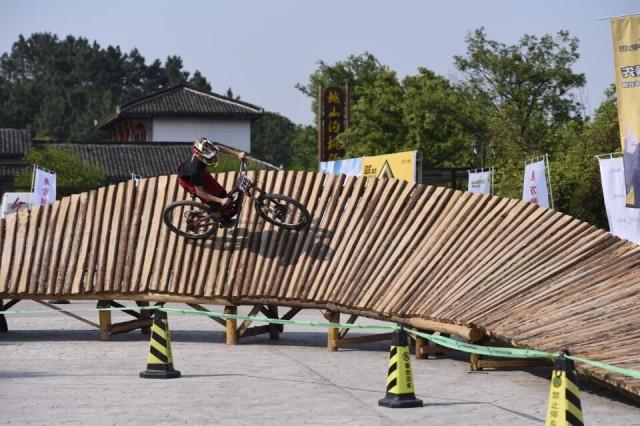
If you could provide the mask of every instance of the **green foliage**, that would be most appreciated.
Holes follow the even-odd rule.
[[[95,130],[94,121],[102,119],[115,111],[117,105],[174,85],[187,83],[201,90],[210,90],[211,86],[200,72],[196,71],[191,78],[189,72],[183,70],[182,59],[177,56],[169,56],[163,65],[158,59],[147,65],[144,58],[136,48],[125,54],[117,47],[110,46],[103,48],[95,42],[91,43],[86,38],[69,36],[63,39],[49,33],[34,33],[28,39],[21,35],[12,47],[11,52],[3,54],[0,58],[0,112],[0,127],[22,128],[32,124],[37,139],[52,140],[97,140],[102,135]]]
[[[292,144],[291,158],[289,168],[295,170],[317,170],[317,135],[316,128],[312,126],[297,126],[296,132]]]
[[[583,87],[586,81],[584,75],[574,73],[572,67],[579,56],[577,38],[571,38],[567,31],[560,31],[555,38],[548,34],[539,38],[532,35],[524,35],[517,45],[508,45],[487,38],[484,28],[480,28],[467,36],[467,52],[465,56],[455,56],[455,66],[466,75],[465,89],[474,97],[484,100],[489,117],[489,131],[506,155],[531,155],[564,149],[552,137],[556,129],[561,128],[570,121],[581,119],[582,106],[575,98],[575,90]]]
[[[77,152],[71,146],[56,146],[46,145],[42,147],[32,147],[25,156],[25,160],[28,164],[37,165],[55,172],[58,189],[58,196],[66,195],[70,193],[82,192],[105,184],[105,175],[101,168],[96,165],[83,161]],[[16,177],[14,184],[16,190],[22,190],[26,191],[30,190],[32,183],[32,167],[28,167]]]
[[[285,117],[276,113],[270,112],[264,112],[261,118],[252,122],[251,127],[251,147],[253,156],[277,166],[284,165],[287,169],[290,165],[292,146],[296,131],[296,125]]]

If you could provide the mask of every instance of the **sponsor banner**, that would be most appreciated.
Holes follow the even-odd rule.
[[[640,133],[640,118],[638,114],[640,106],[640,15],[612,18],[611,24],[614,54],[616,90],[621,146],[624,160],[625,186],[625,201],[627,207],[640,208],[640,148],[638,144]]]
[[[322,154],[323,156],[322,161],[331,161],[341,159],[345,154],[345,150],[341,143],[338,139],[338,135],[345,130],[345,107],[346,103],[344,90],[339,87],[328,87],[323,94],[323,124],[322,141],[323,147]]]
[[[31,202],[32,198],[32,193],[26,192],[17,192],[13,193],[3,193],[0,211],[0,218],[4,218],[9,214],[15,213],[22,208],[26,208],[30,207]]]
[[[610,230],[611,234],[631,241],[636,243],[640,243],[640,210],[633,208],[627,208],[625,204],[625,183],[624,164],[622,156],[617,158],[599,158],[600,171],[602,184],[603,196]]]
[[[525,166],[523,193],[523,200],[532,203],[549,208],[550,206],[546,176],[546,166],[545,161],[543,158],[542,160],[530,163]]]
[[[471,192],[478,193],[491,194],[491,183],[492,173],[490,170],[486,171],[480,171],[468,170],[468,191]]]
[[[36,167],[34,173],[33,193],[32,204],[35,205],[41,205],[53,203],[56,199],[56,174],[52,172],[48,172]]]
[[[371,176],[392,178],[414,182],[416,181],[418,151],[409,151],[405,152],[367,157],[363,157],[362,162],[362,174],[365,176]]]
[[[348,176],[360,176],[362,173],[362,158],[355,158],[351,159],[339,160],[334,161],[320,162],[320,171],[329,173],[338,174],[344,174]]]

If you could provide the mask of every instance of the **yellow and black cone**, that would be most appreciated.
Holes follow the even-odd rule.
[[[570,354],[564,349],[558,358],[556,358],[551,380],[546,419],[546,426],[570,425],[575,426],[584,424],[579,394],[579,390],[574,372],[575,368],[574,362],[565,356]]]
[[[169,379],[180,377],[181,373],[173,368],[173,361],[168,321],[166,312],[160,310],[156,310],[152,327],[147,365],[147,370],[140,373],[141,378]]]
[[[391,346],[385,398],[379,400],[378,405],[391,408],[400,408],[423,407],[423,401],[415,397],[414,387],[411,367],[407,333],[402,329],[393,332]]]

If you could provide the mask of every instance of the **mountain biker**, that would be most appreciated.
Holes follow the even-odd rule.
[[[221,208],[226,205],[231,201],[226,191],[211,175],[207,169],[207,165],[217,165],[217,155],[219,151],[234,155],[241,161],[245,161],[246,157],[245,153],[241,151],[236,151],[214,142],[206,138],[200,138],[193,143],[192,150],[192,156],[180,165],[178,170],[179,177],[178,181],[181,186],[190,193],[196,196],[205,203],[209,205],[214,212],[221,213]],[[220,226],[224,228],[235,226],[235,220],[231,218],[222,217],[220,221]]]

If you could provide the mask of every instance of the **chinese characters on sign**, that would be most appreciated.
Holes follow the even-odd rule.
[[[32,205],[43,205],[53,203],[56,199],[56,174],[48,172],[36,167],[34,174],[33,194],[32,199]]]
[[[345,98],[344,91],[338,87],[330,87],[325,90],[323,94],[323,113],[324,119],[322,139],[323,150],[322,161],[329,161],[341,159],[345,155],[345,150],[342,144],[338,139],[338,135],[345,130]]]
[[[549,208],[550,206],[550,202],[546,177],[546,162],[544,158],[542,160],[528,164],[525,167],[523,191],[523,199],[524,201],[540,205]]]

